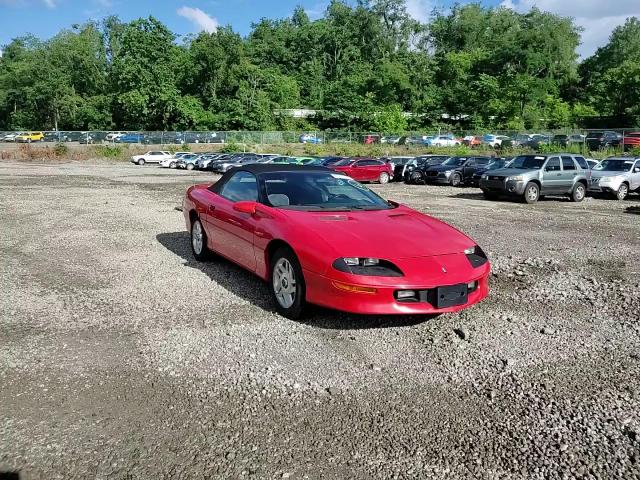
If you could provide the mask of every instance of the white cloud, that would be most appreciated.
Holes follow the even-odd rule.
[[[640,0],[616,0],[611,9],[606,8],[608,2],[601,0],[503,0],[501,5],[522,13],[536,7],[541,10],[565,16],[573,17],[576,24],[584,28],[582,35],[582,44],[577,51],[583,58],[592,55],[597,48],[606,44],[611,33],[614,28],[624,23],[627,18],[631,16],[640,17]]]
[[[220,23],[214,18],[210,16],[198,8],[194,8],[183,6],[176,11],[178,15],[189,20],[201,31],[205,31],[210,33],[216,31]]]
[[[422,23],[427,23],[431,15],[433,8],[433,3],[429,0],[406,0],[406,9],[408,14],[414,19]]]
[[[52,9],[56,7],[56,0],[43,0],[47,8]]]

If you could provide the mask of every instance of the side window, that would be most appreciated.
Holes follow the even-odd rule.
[[[587,170],[590,168],[584,157],[580,156],[575,156],[574,158],[577,162],[579,166],[583,169]]]
[[[638,162],[637,160],[633,169],[633,172],[636,172],[636,170],[640,169],[640,160],[638,160]]]
[[[373,160],[365,160],[357,162],[357,166],[364,167],[369,166],[378,165],[378,162]]]
[[[465,167],[471,167],[476,166],[477,162],[475,159],[468,159],[464,164]]]
[[[233,202],[244,201],[258,201],[258,194],[257,181],[255,176],[248,172],[241,171],[232,176],[225,184],[220,191],[221,196]]]
[[[576,168],[573,160],[572,157],[564,156],[562,158],[562,162],[563,170],[566,171],[576,170]]]
[[[489,159],[487,158],[477,158],[476,160],[476,164],[479,165],[486,165],[489,163]]]
[[[547,171],[560,171],[560,159],[557,157],[551,157],[547,162],[545,169]]]

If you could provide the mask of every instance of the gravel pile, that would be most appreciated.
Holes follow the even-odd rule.
[[[192,258],[179,205],[186,186],[216,178],[205,174],[103,163],[51,165],[0,164],[1,207],[0,267],[4,291],[0,340],[0,472],[19,472],[23,478],[195,478],[482,478],[535,479],[562,478],[640,478],[640,225],[635,214],[640,198],[634,194],[625,202],[591,199],[579,204],[550,198],[534,206],[484,200],[478,189],[393,185],[373,186],[379,193],[447,221],[475,238],[493,260],[492,293],[484,303],[463,312],[426,321],[421,317],[371,318],[314,308],[303,322],[292,322],[276,315],[263,282],[222,259],[201,265]]]

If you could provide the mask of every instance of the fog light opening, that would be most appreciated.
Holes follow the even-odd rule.
[[[470,293],[476,290],[477,290],[479,284],[478,281],[474,281],[467,284],[468,292]]]
[[[418,294],[416,291],[412,290],[399,290],[395,292],[396,301],[397,300],[400,302],[417,302],[418,300]]]

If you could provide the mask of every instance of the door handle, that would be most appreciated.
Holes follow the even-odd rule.
[[[562,173],[557,173],[557,176],[562,176]]]
[[[211,211],[215,211],[216,207],[213,205],[209,205],[208,210]]]

